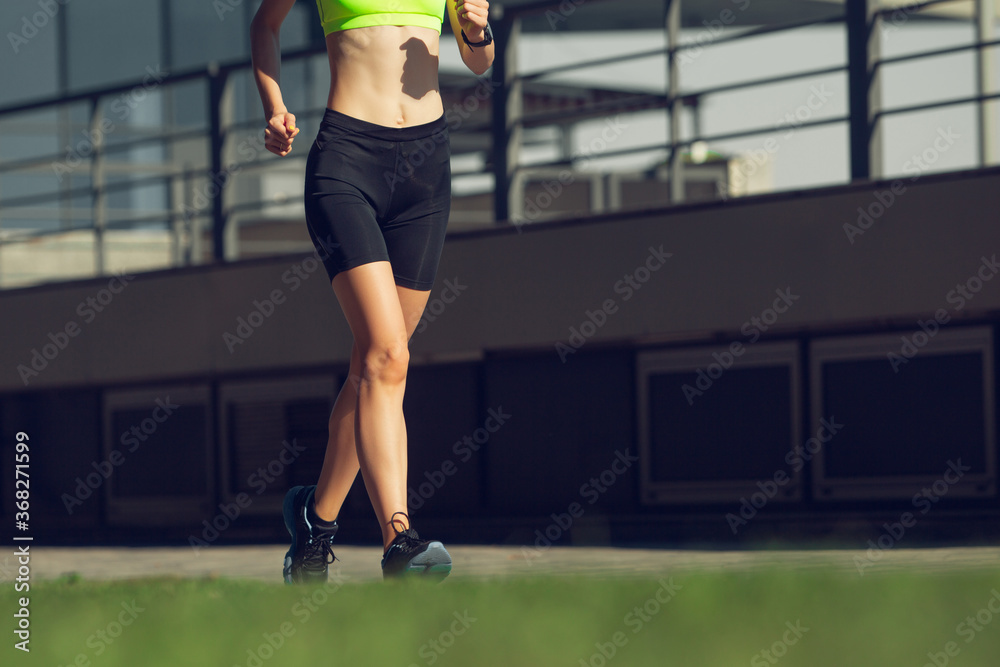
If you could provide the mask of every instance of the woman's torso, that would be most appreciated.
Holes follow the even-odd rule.
[[[326,37],[331,73],[331,83],[327,106],[347,115],[384,126],[403,127],[427,123],[441,117],[443,110],[438,81],[439,31],[426,26],[430,23],[438,24],[435,19],[419,16],[424,25],[370,25],[330,32]],[[409,5],[403,0],[390,0],[376,6],[385,11],[398,11],[422,6],[422,12],[437,4],[432,0],[416,0]],[[324,12],[323,3],[338,0],[321,0],[321,18]],[[444,0],[437,0],[440,4],[443,11]]]

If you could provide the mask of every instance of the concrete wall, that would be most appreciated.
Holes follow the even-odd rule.
[[[993,281],[993,256],[1000,250],[1000,169],[899,182],[889,205],[892,183],[752,198],[593,220],[451,235],[425,320],[411,343],[413,361],[404,407],[409,432],[411,507],[421,524],[444,539],[529,544],[575,501],[586,509],[560,543],[661,542],[670,536],[725,541],[735,539],[720,505],[658,506],[642,503],[640,465],[629,466],[590,506],[586,485],[636,450],[642,427],[637,416],[636,352],[663,343],[745,340],[755,322],[774,322],[765,335],[811,340],[838,331],[906,331],[943,308],[955,323],[964,318],[994,325],[1000,318],[1000,281]],[[352,342],[323,270],[308,254],[0,292],[0,456],[8,460],[15,430],[30,432],[34,444],[32,514],[47,539],[70,543],[164,541],[185,544],[231,495],[226,462],[235,450],[219,425],[227,413],[222,389],[235,382],[342,376]],[[112,513],[135,503],[133,496],[111,503],[111,485],[131,488],[186,461],[165,435],[154,466],[133,455],[82,505],[68,509],[64,499],[101,465],[119,440],[102,418],[116,387],[174,395],[185,382],[203,392],[213,435],[197,446],[209,469],[206,491],[156,505],[142,526],[117,524]],[[848,540],[863,541],[907,507],[905,501],[816,503],[807,482],[800,502],[777,503],[737,539],[785,539],[856,526]],[[950,498],[920,525],[929,540],[942,534],[995,534],[1000,501],[994,494],[966,502]],[[276,482],[223,539],[282,539],[277,509],[285,486]],[[378,539],[360,480],[342,512],[346,542]],[[285,479],[310,484],[322,458],[323,419],[311,416],[303,438],[313,444]],[[491,424],[490,414],[505,414],[503,426],[474,448],[459,445]],[[765,456],[756,433],[736,443],[720,442],[719,450],[740,446],[745,456]],[[843,225],[857,225],[859,206],[876,217],[851,243]],[[0,480],[0,519],[14,512],[10,482]],[[951,455],[949,438],[928,443],[932,457]],[[897,437],[881,453],[905,451],[910,443]],[[804,397],[792,411],[809,424]],[[776,303],[783,312],[773,320],[764,313]],[[713,470],[698,470],[697,479],[711,478]],[[241,319],[261,324],[246,330]]]
[[[431,301],[438,314],[413,339],[412,352],[416,361],[477,357],[484,350],[530,347],[551,348],[587,320],[587,310],[610,312],[589,341],[698,339],[713,332],[737,334],[744,323],[773,304],[777,290],[788,290],[797,298],[774,326],[784,329],[823,328],[850,323],[916,320],[944,307],[956,318],[1000,309],[1000,282],[988,283],[964,305],[951,291],[975,275],[1000,246],[1000,169],[904,181],[888,183],[762,197],[572,223],[542,225],[450,236]],[[125,281],[100,279],[0,292],[0,391],[168,379],[337,363],[347,359],[351,336],[321,267],[302,255],[227,265],[139,274]],[[223,334],[242,335],[237,323],[276,295],[282,300],[243,343],[227,342]],[[880,214],[864,232],[849,239],[844,226],[858,224],[859,208]],[[660,263],[651,248],[672,254],[656,271],[644,272]],[[33,349],[54,358],[32,368]],[[648,280],[637,289],[628,286],[629,277]],[[982,275],[993,276],[989,263]]]

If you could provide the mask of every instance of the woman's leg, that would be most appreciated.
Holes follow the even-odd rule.
[[[354,344],[350,360],[349,377],[340,390],[329,419],[329,436],[326,451],[315,494],[315,510],[320,519],[331,522],[337,519],[342,506],[359,470],[354,424],[358,397],[357,391],[361,370],[361,363],[357,344]]]
[[[329,422],[329,438],[315,496],[315,511],[320,518],[327,521],[333,521],[337,518],[357,475],[359,468],[354,426],[361,372],[361,362],[357,344],[354,344],[351,355],[348,380],[343,386],[332,409]],[[397,286],[397,291],[404,316],[408,337],[412,337],[428,300],[429,291],[419,291]]]
[[[350,380],[343,388],[331,413],[329,443],[316,494],[316,512],[322,519],[331,520],[336,517],[360,467],[373,507],[382,527],[384,547],[396,536],[389,523],[394,512],[406,512],[406,436],[402,405],[408,359],[407,341],[414,332],[430,293],[396,286],[388,262],[374,262],[341,273],[333,280],[333,286],[350,325],[355,340],[351,361]],[[397,518],[396,527],[401,530],[409,526]]]

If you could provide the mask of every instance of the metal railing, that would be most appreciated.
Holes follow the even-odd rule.
[[[566,7],[566,2],[545,1],[514,7],[498,7],[493,23],[497,41],[489,117],[480,116],[458,128],[454,136],[467,135],[468,155],[478,155],[483,167],[455,171],[455,178],[490,176],[480,194],[493,198],[488,217],[498,224],[525,223],[525,181],[530,173],[570,167],[589,156],[572,152],[563,141],[558,159],[525,164],[522,159],[526,131],[549,127],[559,130],[613,114],[663,111],[667,140],[601,151],[602,159],[662,152],[668,176],[664,202],[679,203],[685,200],[686,156],[693,146],[775,133],[774,125],[703,134],[696,120],[693,132],[682,132],[683,111],[721,94],[836,74],[846,75],[850,98],[847,113],[802,121],[797,129],[843,124],[849,128],[850,180],[867,180],[882,177],[879,131],[885,117],[949,106],[977,104],[980,134],[978,163],[983,167],[996,157],[991,154],[994,132],[986,103],[1000,98],[1000,93],[990,92],[988,49],[1000,45],[993,37],[994,18],[989,0],[976,0],[976,39],[968,44],[885,58],[879,57],[879,26],[904,11],[908,17],[930,7],[960,0],[933,0],[900,8],[879,8],[864,0],[846,0],[844,12],[815,19],[748,28],[685,43],[681,39],[681,0],[663,0],[664,47],[590,59],[522,74],[517,61],[524,21]],[[70,169],[71,150],[0,161],[0,184],[9,175],[56,173],[57,188],[32,194],[5,194],[0,202],[0,287],[59,277],[59,270],[27,279],[3,273],[14,249],[29,249],[59,237],[91,235],[93,262],[86,274],[102,275],[116,268],[108,263],[109,236],[122,230],[155,229],[163,235],[159,244],[169,250],[159,264],[173,266],[238,258],[235,218],[289,208],[288,200],[234,193],[232,184],[252,172],[277,165],[263,149],[259,120],[234,121],[234,80],[251,72],[248,58],[165,74],[150,89],[147,82],[134,82],[0,108],[0,129],[29,114],[54,112],[58,120],[50,130],[60,146],[69,146],[81,125],[74,117],[85,116],[89,144]],[[825,24],[844,25],[846,63],[690,90],[684,88],[680,64],[686,52]],[[977,53],[977,95],[892,108],[880,108],[880,76],[885,65],[972,51]],[[663,56],[667,85],[662,93],[622,88],[604,90],[604,98],[566,110],[526,110],[525,98],[551,87],[546,78]],[[136,134],[121,140],[101,131],[108,119],[103,110],[108,102],[142,89],[166,106],[192,82],[200,85],[207,101],[204,127],[137,130],[130,125],[121,134]],[[140,196],[144,188],[161,203],[139,211],[113,208],[116,198]],[[326,60],[323,45],[282,54],[284,65]],[[473,77],[451,78],[442,93],[456,100],[479,83]],[[129,154],[148,149],[161,152],[165,157],[148,165],[128,160]],[[282,173],[292,177],[302,168],[305,150],[296,160],[281,162]],[[324,109],[314,108],[297,113],[301,125],[318,121]],[[9,224],[20,215],[50,220],[48,229],[29,221],[18,228]],[[594,9],[612,5],[611,0],[588,0],[569,4]]]

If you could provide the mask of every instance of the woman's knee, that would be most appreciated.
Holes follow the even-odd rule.
[[[366,349],[359,351],[360,360],[362,365],[362,378],[366,381],[373,381],[388,384],[399,384],[405,382],[409,360],[409,353],[405,333],[394,340],[379,342],[374,342]]]

